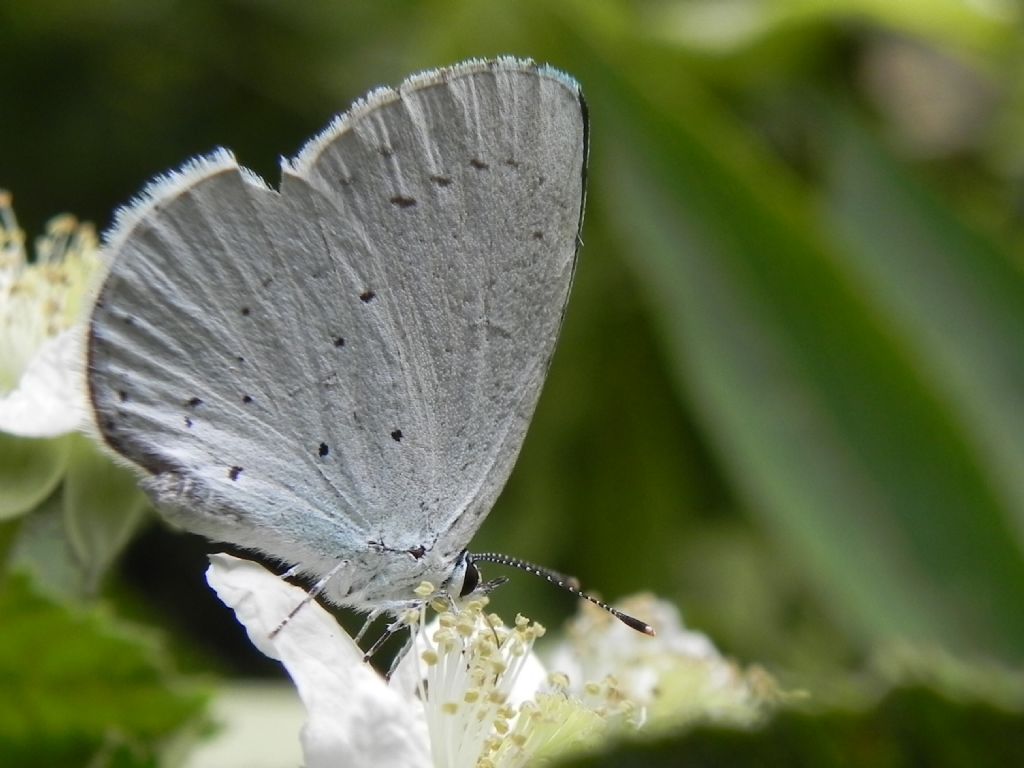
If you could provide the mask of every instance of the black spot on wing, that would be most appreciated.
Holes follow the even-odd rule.
[[[243,468],[238,466],[233,466],[229,469],[228,474],[229,477],[232,481],[236,481],[243,470]]]
[[[318,454],[321,458],[327,456],[329,452],[329,447],[325,442],[320,442],[318,449]]]
[[[243,306],[240,311],[242,315],[248,317],[251,313],[251,309],[247,306]]]
[[[247,394],[242,396],[242,402],[245,404],[249,404],[253,402],[253,398],[249,395]]]
[[[470,164],[474,169],[479,170],[485,170],[490,167],[488,163],[482,160],[477,158],[470,159]]]
[[[359,299],[364,303],[368,303],[375,299],[376,295],[374,291],[370,290],[366,290],[360,294]]]
[[[333,345],[337,348],[341,348],[345,346],[345,338],[338,336],[333,341]]]
[[[415,198],[402,195],[395,195],[390,198],[390,202],[397,207],[405,209],[416,206],[417,202]]]
[[[191,408],[196,408],[204,402],[198,397],[191,397],[186,403],[187,406]]]
[[[403,433],[401,429],[396,429],[391,432],[391,437],[394,441],[399,442],[403,439]]]

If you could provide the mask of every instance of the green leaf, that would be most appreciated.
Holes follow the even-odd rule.
[[[851,113],[843,111],[829,120],[830,159],[829,212],[844,240],[846,260],[894,328],[914,350],[916,363],[959,420],[958,426],[1002,500],[1019,544],[1024,544],[1024,334],[1024,270],[1000,244],[971,228],[953,211],[896,164],[858,124]]]
[[[34,592],[25,576],[15,575],[0,582],[0,610],[4,628],[0,635],[0,679],[3,683],[0,701],[0,763],[21,768],[64,766],[155,766],[165,743],[200,724],[206,696],[171,672],[161,648],[139,630],[114,622],[100,611],[75,611],[46,600]]]
[[[136,474],[117,464],[86,437],[77,434],[73,440],[63,492],[64,523],[70,547],[81,568],[87,593],[94,593],[98,588],[100,579],[146,519],[147,499],[138,487]]]
[[[720,0],[697,0],[689,3],[654,3],[646,18],[650,32],[662,38],[684,42],[719,53],[735,48],[764,44],[766,37],[794,35],[798,31],[819,38],[837,25],[849,24],[872,25],[889,33],[909,36],[947,47],[988,52],[1013,44],[1015,14],[1008,9],[996,9],[958,0],[903,0],[897,3],[881,3],[876,0],[776,0],[766,3],[755,0],[738,0],[723,9]]]
[[[7,570],[11,572],[22,572],[30,576],[36,589],[48,597],[69,605],[74,605],[94,596],[86,588],[86,582],[80,563],[73,553],[67,539],[67,531],[63,521],[63,500],[59,492],[52,495],[30,515],[23,520],[15,533],[10,547]]]
[[[605,753],[559,763],[572,768],[687,766],[783,766],[823,768],[855,765],[876,768],[909,768],[926,765],[935,768],[982,768],[1024,764],[1024,717],[1019,710],[1006,710],[985,701],[950,698],[927,686],[906,686],[893,689],[875,705],[866,709],[837,708],[821,712],[783,711],[764,727],[753,731],[743,731],[709,725],[669,739],[621,745]]]
[[[40,504],[51,494],[63,476],[69,451],[70,436],[46,439],[25,438],[0,432],[0,521],[26,513]]]
[[[668,59],[657,82],[643,76],[655,62],[616,56],[610,44],[601,53],[615,63],[585,73],[595,124],[603,126],[604,140],[595,144],[595,163],[606,168],[604,208],[610,211],[646,288],[682,393],[734,486],[830,596],[834,615],[863,639],[899,636],[1020,659],[1024,654],[1024,559],[983,457],[975,452],[960,420],[946,409],[945,392],[918,366],[918,351],[897,339],[863,285],[845,269],[840,249],[821,230],[796,184]]]

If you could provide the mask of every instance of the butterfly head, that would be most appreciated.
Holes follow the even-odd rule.
[[[455,566],[450,576],[443,586],[443,591],[454,600],[459,600],[476,597],[487,594],[506,582],[508,578],[502,577],[488,581],[484,581],[481,573],[472,555],[464,549],[456,561]]]

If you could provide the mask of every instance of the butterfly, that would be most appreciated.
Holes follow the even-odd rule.
[[[525,60],[503,58],[467,62],[414,75],[397,87],[373,90],[306,144],[294,159],[282,161],[280,186],[276,190],[221,149],[152,181],[133,203],[119,211],[104,244],[109,267],[88,322],[87,387],[96,427],[105,445],[142,471],[142,486],[165,517],[189,530],[271,556],[318,580],[327,601],[363,611],[397,613],[421,602],[413,590],[426,580],[451,596],[465,596],[496,584],[482,581],[476,563],[489,560],[525,567],[558,582],[567,579],[521,561],[490,553],[471,555],[466,547],[501,492],[519,452],[553,354],[575,271],[585,199],[588,140],[587,110],[577,82],[557,70]]]

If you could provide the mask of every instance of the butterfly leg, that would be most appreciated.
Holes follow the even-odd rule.
[[[301,602],[299,602],[268,636],[272,639],[277,636],[299,611],[306,605],[322,593],[330,579],[338,572],[344,563],[342,562],[334,566],[326,575],[316,582],[313,586],[307,593]],[[293,575],[294,567],[286,573],[285,577]]]
[[[372,609],[368,615],[364,623],[354,639],[355,643],[358,645],[364,637],[370,626],[384,611],[383,609]]]
[[[381,635],[365,653],[363,658],[364,662],[368,662],[392,636],[405,627],[409,626],[408,622],[400,617],[389,624]]]
[[[396,670],[400,662],[413,647],[415,635],[415,629],[412,625],[408,625],[410,630],[408,639],[393,659],[386,674],[385,679],[389,681]]]

